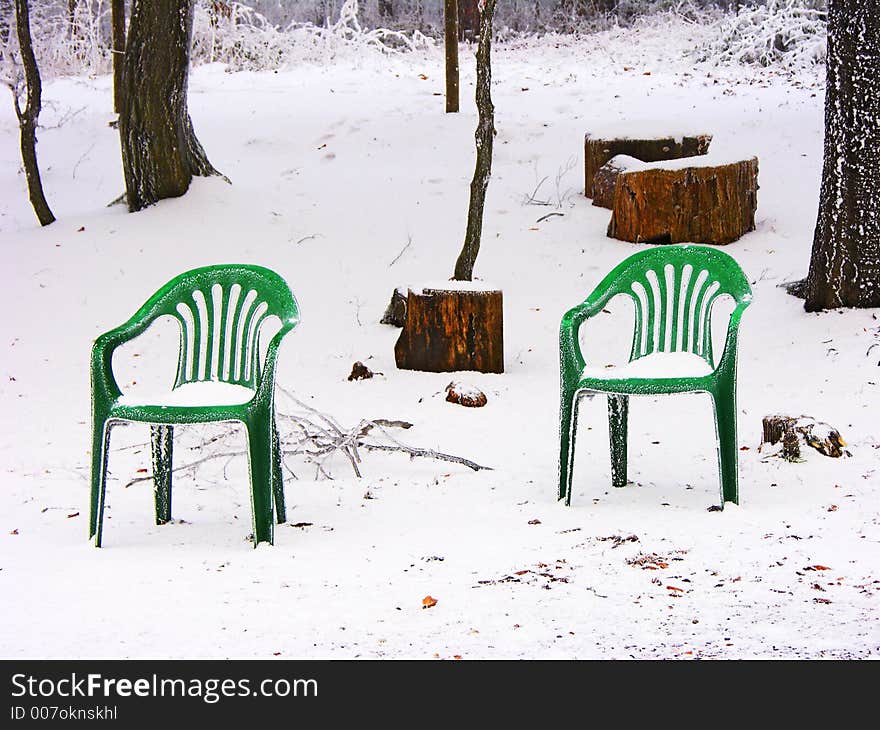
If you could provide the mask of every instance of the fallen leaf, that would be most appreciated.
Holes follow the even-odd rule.
[[[667,589],[672,591],[683,592],[684,590],[682,588],[670,585],[665,586]]]
[[[462,659],[462,655],[455,654],[457,655],[453,655],[453,659],[459,660]]]
[[[13,535],[17,535],[19,534],[19,530],[17,528],[15,529],[14,529],[8,534]]]
[[[136,470],[136,473],[147,473],[148,471],[148,469],[144,468],[140,468]]]
[[[743,446],[739,449],[742,451],[746,451],[750,450],[750,447],[746,446]]]
[[[424,597],[422,601],[422,609],[430,608],[436,605],[438,600],[429,595]]]
[[[533,520],[529,520],[528,523],[530,525],[535,525],[542,524],[540,520],[536,519],[531,519]]]
[[[311,526],[313,526],[313,523],[309,522],[299,522],[291,525],[292,527],[297,528],[303,528]]]
[[[78,231],[76,232],[83,232],[86,230],[85,227],[86,226],[82,226],[76,230]]]
[[[67,515],[67,518],[73,518],[79,516],[80,513],[78,511]]]
[[[816,565],[808,566],[803,569],[806,571],[820,571],[829,570],[830,568],[826,566],[820,565]]]
[[[818,597],[817,597],[813,599],[813,602],[823,604],[829,604],[833,602],[829,599]]]
[[[423,74],[419,74],[419,78],[422,80],[427,80],[428,78],[428,76],[422,73]]]

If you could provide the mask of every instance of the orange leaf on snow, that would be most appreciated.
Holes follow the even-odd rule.
[[[430,608],[436,605],[438,600],[429,595],[422,599],[422,609]]]
[[[826,566],[820,565],[816,565],[808,566],[803,569],[806,571],[820,571],[829,570],[830,568]]]
[[[683,592],[684,589],[675,586],[669,585],[666,586],[667,589],[672,591]]]

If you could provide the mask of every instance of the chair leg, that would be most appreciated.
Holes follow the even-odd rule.
[[[106,478],[110,439],[111,424],[102,419],[95,419],[93,429],[91,471],[90,515],[89,528],[89,538],[95,538],[95,547],[101,547],[106,484]]]
[[[267,417],[261,414],[248,421],[247,426],[249,451],[249,465],[251,485],[254,535],[254,548],[262,542],[273,544],[274,528],[272,517],[272,480],[273,460],[271,416]]]
[[[609,434],[610,441],[612,485],[616,487],[624,487],[627,483],[628,399],[628,395],[608,395]]]
[[[151,425],[151,443],[154,490],[155,517],[157,525],[165,524],[171,520],[172,475],[173,427],[169,425]]]
[[[730,385],[718,389],[713,395],[713,399],[718,443],[719,468],[722,502],[722,507],[725,502],[739,503],[738,490],[738,457],[735,386]]]
[[[272,488],[275,510],[275,516],[277,524],[283,524],[286,520],[286,511],[282,465],[282,456],[281,445],[276,422],[273,414],[272,423]]]
[[[563,391],[561,395],[560,406],[560,450],[558,468],[559,489],[558,500],[565,499],[566,506],[570,506],[571,496],[571,484],[573,473],[573,468],[577,421],[578,399],[577,394]]]

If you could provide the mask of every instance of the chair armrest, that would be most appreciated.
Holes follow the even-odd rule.
[[[102,334],[93,342],[91,360],[91,374],[93,391],[101,390],[99,394],[109,401],[115,400],[122,395],[112,371],[112,359],[114,351],[121,345],[143,333],[152,322],[155,317],[145,317],[143,309],[122,325]]]
[[[282,326],[276,334],[271,339],[267,348],[266,357],[255,399],[259,401],[267,397],[272,395],[274,387],[275,373],[278,349],[285,336],[299,324],[299,320],[288,320]]]
[[[600,313],[610,297],[606,295],[596,298],[590,297],[581,304],[569,310],[563,315],[560,326],[560,361],[563,372],[575,368],[579,374],[586,365],[580,346],[578,335],[581,325],[588,319]]]
[[[730,315],[725,343],[724,350],[717,366],[716,371],[722,371],[735,367],[738,343],[738,329],[742,315],[745,310],[751,303],[751,298],[740,300]]]

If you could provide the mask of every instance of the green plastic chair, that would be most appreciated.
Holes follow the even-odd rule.
[[[92,410],[92,450],[89,536],[101,547],[108,453],[111,427],[121,421],[151,423],[151,435],[156,524],[170,521],[173,425],[231,421],[243,422],[247,431],[252,502],[254,548],[261,542],[273,543],[272,506],[279,524],[286,521],[280,447],[274,413],[274,379],[277,351],[282,340],[299,322],[299,307],[286,282],[277,274],[260,266],[233,264],[202,267],[180,274],[157,291],[125,324],[98,337],[93,346],[91,358]],[[179,387],[203,389],[208,381],[228,384],[235,398],[223,398],[223,405],[182,405],[129,403],[117,385],[111,370],[114,349],[143,333],[160,316],[172,316],[180,326],[180,345],[175,380],[170,393],[180,395]],[[260,362],[260,331],[267,318],[274,315],[281,320],[281,328],[268,344],[264,364]]]
[[[752,293],[746,277],[732,256],[710,247],[684,244],[663,246],[642,251],[624,260],[603,279],[586,301],[564,314],[560,328],[560,372],[561,376],[559,498],[570,504],[578,404],[580,397],[587,393],[607,393],[608,403],[612,484],[618,488],[627,484],[627,427],[629,396],[699,392],[712,394],[717,436],[722,510],[725,502],[738,503],[736,412],[736,366],[738,329],[743,312],[751,304]],[[622,293],[634,301],[635,323],[629,364],[620,369],[588,368],[581,351],[578,336],[580,325],[603,309],[611,298]],[[711,313],[713,305],[725,294],[736,301],[730,316],[724,349],[716,365],[712,356]]]

